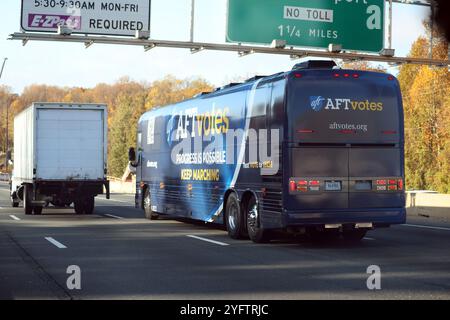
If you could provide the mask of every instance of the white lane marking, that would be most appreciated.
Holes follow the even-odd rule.
[[[193,235],[187,235],[187,237],[188,237],[203,241],[215,244],[222,246],[228,246],[229,244],[213,240],[197,236]]]
[[[437,227],[421,225],[408,224],[404,224],[399,226],[409,227],[420,228],[426,229],[439,230],[450,231],[450,228],[441,227]]]
[[[22,220],[14,215],[9,215],[11,218],[17,221],[18,221]]]
[[[53,237],[45,237],[45,239],[60,249],[63,249],[68,248],[66,246],[52,238]]]
[[[120,219],[122,220],[125,218],[117,216],[110,214],[104,214],[104,216],[116,219]]]
[[[100,200],[109,201],[123,203],[129,204],[130,206],[134,206],[134,203],[130,201],[117,200],[113,199],[97,198]]]
[[[364,237],[363,240],[373,241],[377,240],[376,239],[368,237]]]

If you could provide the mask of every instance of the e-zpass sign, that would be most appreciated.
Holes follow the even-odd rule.
[[[123,36],[134,36],[137,30],[150,31],[150,20],[151,0],[93,0],[89,1],[67,0],[22,0],[21,27],[23,31],[32,32],[56,32],[60,25],[70,28],[72,33]]]

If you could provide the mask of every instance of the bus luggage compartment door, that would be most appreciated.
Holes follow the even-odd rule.
[[[286,205],[288,210],[309,210],[332,209],[345,209],[349,207],[348,196],[348,179],[349,173],[348,169],[349,157],[349,153],[347,148],[329,147],[296,147],[290,149],[289,197]]]
[[[349,149],[349,208],[399,208],[404,206],[405,200],[403,182],[403,175],[401,153],[399,147],[353,147]]]

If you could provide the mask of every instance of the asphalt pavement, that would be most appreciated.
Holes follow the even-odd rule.
[[[409,219],[406,225],[371,231],[361,243],[353,245],[339,241],[328,243],[315,243],[302,239],[288,237],[266,244],[255,244],[248,240],[231,240],[222,227],[167,217],[156,221],[145,220],[142,210],[134,209],[133,196],[113,194],[110,201],[101,196],[96,198],[95,214],[88,216],[75,214],[73,209],[45,208],[42,216],[25,216],[22,208],[11,208],[7,184],[0,181],[0,299],[262,299],[450,299],[450,223],[422,218]],[[380,289],[369,290],[367,268],[374,265],[381,269]],[[71,265],[79,268],[81,290],[71,287],[73,273],[66,273]]]

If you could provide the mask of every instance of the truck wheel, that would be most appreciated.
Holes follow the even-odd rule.
[[[77,199],[79,200],[75,200],[74,205],[75,213],[79,215],[83,214],[85,210],[84,205],[84,201],[81,199]]]
[[[269,231],[261,228],[260,223],[260,219],[259,210],[258,206],[254,197],[252,197],[248,202],[246,208],[246,214],[247,228],[248,234],[251,240],[256,243],[264,243],[269,241]]]
[[[147,188],[145,191],[144,195],[143,204],[145,215],[146,218],[150,220],[154,220],[158,219],[159,215],[157,213],[153,212],[151,202],[151,198],[149,189]]]
[[[93,214],[95,205],[95,199],[92,195],[91,197],[87,197],[84,202],[84,214],[88,214],[89,215]]]
[[[344,231],[342,235],[345,241],[351,243],[357,243],[361,241],[365,236],[367,232],[367,230],[363,230],[357,229],[358,230]]]
[[[24,211],[25,215],[31,215],[33,211],[33,208],[31,204],[32,192],[32,186],[28,185],[25,185],[24,188],[24,196],[23,194],[24,202]]]
[[[19,202],[18,201],[16,192],[13,192],[11,195],[11,206],[15,208],[19,206]]]
[[[43,210],[43,207],[41,206],[37,206],[33,207],[33,214],[36,215],[41,215]]]
[[[225,217],[227,230],[230,237],[234,239],[244,239],[246,232],[246,228],[244,216],[241,209],[240,203],[235,193],[231,193],[228,197],[226,204]]]

